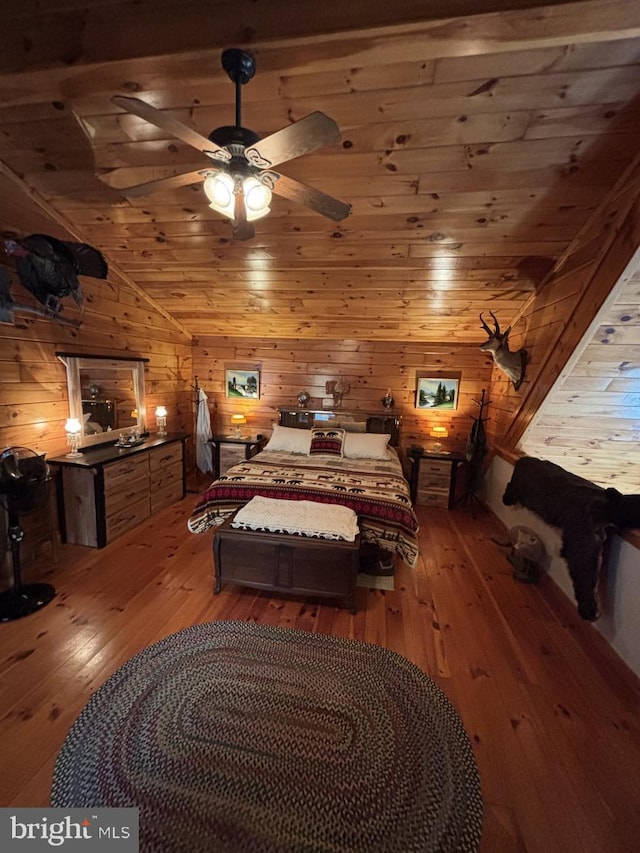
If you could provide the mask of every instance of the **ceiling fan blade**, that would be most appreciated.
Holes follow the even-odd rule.
[[[291,201],[298,202],[335,221],[340,221],[348,216],[351,210],[351,206],[328,195],[315,188],[309,186],[283,175],[279,175],[273,186],[273,192]]]
[[[110,99],[115,105],[145,120],[206,154],[215,154],[215,159],[229,160],[231,156],[228,151],[172,117],[139,99],[125,96],[114,96]]]
[[[313,112],[305,117],[271,134],[245,150],[245,156],[252,165],[265,169],[296,158],[330,144],[334,144],[340,141],[340,131],[335,121],[321,112]]]
[[[113,187],[127,197],[134,197],[147,195],[157,191],[173,189],[193,184],[204,179],[201,171],[192,171],[164,178],[159,179],[123,188]]]

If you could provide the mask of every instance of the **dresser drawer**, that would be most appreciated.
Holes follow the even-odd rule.
[[[183,473],[182,462],[178,460],[159,469],[151,472],[150,479],[152,492],[162,489],[171,483],[178,483],[182,486]]]
[[[110,542],[125,532],[136,526],[148,518],[151,512],[150,507],[150,499],[147,491],[146,497],[134,503],[130,503],[123,507],[106,515],[106,531],[107,541]]]
[[[135,503],[149,496],[149,476],[148,471],[137,471],[133,472],[137,475],[133,480],[126,479],[113,484],[109,489],[105,489],[105,511],[107,515],[116,512],[130,504]]]
[[[183,495],[182,470],[182,463],[172,467],[161,473],[154,474],[152,478],[151,491],[151,512],[152,514],[180,500]]]
[[[139,454],[122,460],[104,467],[104,483],[105,495],[119,491],[125,485],[134,480],[138,480],[142,478],[148,478],[149,466],[149,458],[148,454]]]
[[[182,445],[179,441],[166,447],[158,448],[149,453],[149,467],[152,475],[156,472],[161,472],[163,468],[179,464],[180,468],[182,467]]]

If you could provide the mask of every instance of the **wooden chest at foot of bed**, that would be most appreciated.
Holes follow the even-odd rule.
[[[231,527],[232,518],[228,518],[216,531],[214,539],[215,584],[214,593],[219,592],[224,581],[278,592],[342,598],[354,613],[356,578],[359,568],[359,536],[352,542],[239,529]]]

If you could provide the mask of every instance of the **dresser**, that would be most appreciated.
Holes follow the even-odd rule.
[[[63,542],[102,548],[155,513],[186,496],[185,459],[185,443],[188,436],[181,434],[168,434],[163,436],[152,436],[136,447],[120,449],[117,445],[102,446],[87,450],[80,458],[57,457],[46,460],[57,471],[59,515]]]
[[[449,508],[453,506],[455,497],[458,466],[464,461],[463,455],[456,453],[443,454],[431,453],[418,454],[409,452],[409,457],[411,461],[410,484],[412,501],[416,505]]]

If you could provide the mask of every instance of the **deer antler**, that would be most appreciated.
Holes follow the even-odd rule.
[[[481,312],[479,316],[482,324],[482,326],[489,336],[492,337],[494,333],[493,333],[484,320]]]

